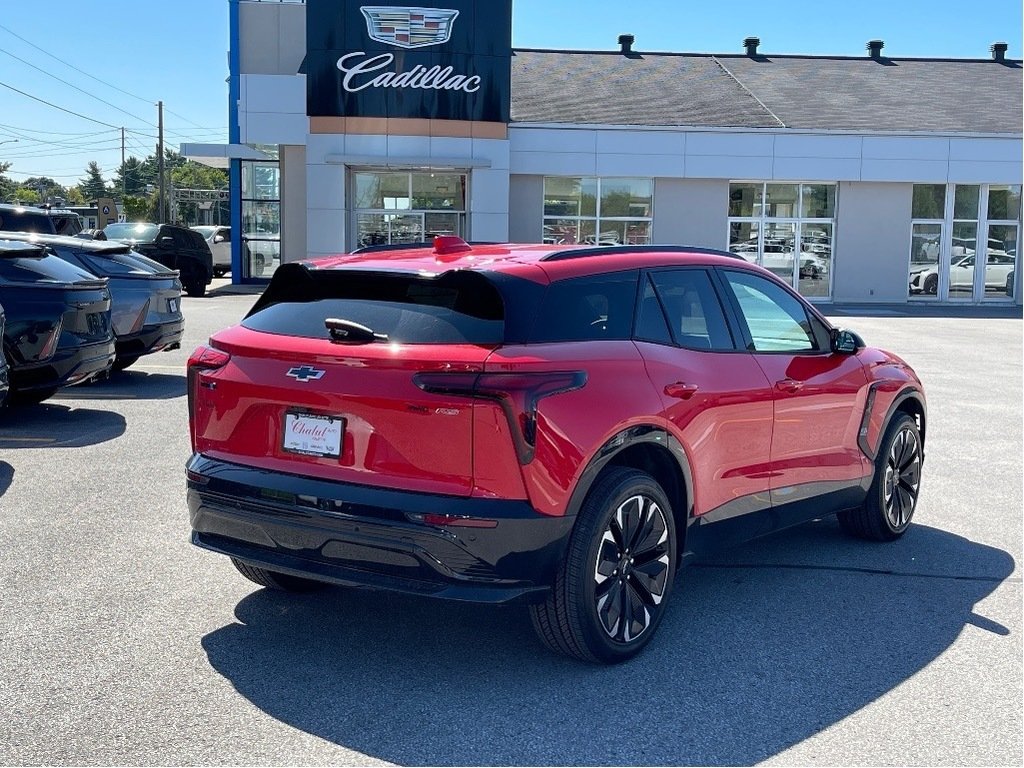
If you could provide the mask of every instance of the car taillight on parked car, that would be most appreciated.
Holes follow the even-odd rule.
[[[55,354],[62,331],[63,325],[63,318],[61,318],[51,332],[40,353],[39,358],[40,361],[49,360]]]
[[[191,443],[194,452],[196,445],[195,407],[198,395],[199,377],[200,372],[219,369],[226,365],[231,359],[230,354],[208,346],[198,346],[187,361],[187,393]]]
[[[417,387],[427,392],[491,400],[498,403],[508,419],[520,463],[524,465],[532,461],[536,445],[536,420],[538,404],[542,398],[582,388],[586,384],[587,376],[584,371],[562,371],[558,372],[514,373],[439,373],[427,372],[417,374],[412,378]]]

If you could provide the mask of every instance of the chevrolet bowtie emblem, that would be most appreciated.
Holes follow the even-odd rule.
[[[295,379],[300,382],[305,382],[319,380],[325,375],[325,371],[312,368],[311,366],[305,365],[304,366],[291,368],[286,375]]]

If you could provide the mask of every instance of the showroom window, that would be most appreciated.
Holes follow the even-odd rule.
[[[1019,238],[1020,202],[1020,185],[920,185],[913,186],[911,249],[909,263],[909,294],[911,299],[966,301],[1012,298]],[[978,243],[985,243],[984,260],[978,258]]]
[[[544,177],[544,192],[543,242],[556,245],[586,244],[591,245],[646,245],[651,243],[654,181],[649,178]]]
[[[467,174],[448,171],[426,172],[386,172],[358,171],[353,174],[353,194],[355,217],[355,248],[379,245],[426,242],[439,235],[454,235],[466,238]]]
[[[278,161],[242,161],[241,166],[242,242],[243,270],[248,277],[265,278],[271,276],[280,263],[281,251],[281,224],[280,165]]]
[[[834,238],[837,184],[732,182],[730,186],[729,217],[729,251],[767,268],[807,297],[825,298],[831,295],[832,259]]]

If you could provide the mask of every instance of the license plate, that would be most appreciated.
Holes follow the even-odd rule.
[[[168,302],[169,313],[176,313],[178,310],[178,299],[170,299]]]
[[[340,417],[303,413],[287,413],[285,417],[283,447],[285,451],[304,455],[336,458],[340,456],[345,424],[345,420]]]

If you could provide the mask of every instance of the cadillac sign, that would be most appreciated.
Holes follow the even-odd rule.
[[[347,0],[307,0],[307,111],[310,116],[394,117],[509,122],[511,47],[511,0],[445,0],[445,8],[398,5],[365,5]]]

